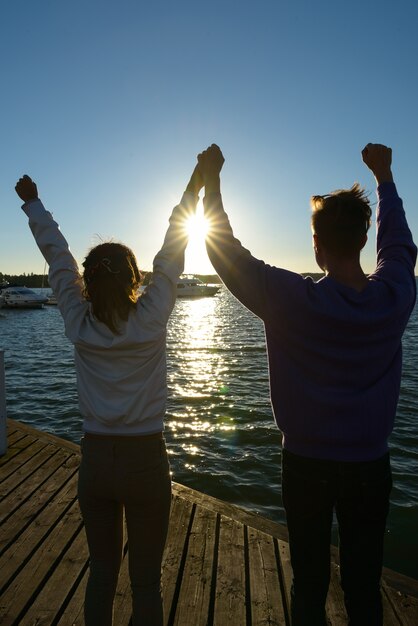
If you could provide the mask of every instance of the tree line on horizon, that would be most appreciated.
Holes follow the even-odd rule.
[[[12,275],[0,273],[0,283],[5,282],[19,286],[24,286],[30,288],[49,288],[48,275],[44,274],[25,273],[18,275]],[[221,284],[221,280],[217,274],[191,274],[206,283]],[[143,284],[146,285],[151,281],[152,272],[143,271]],[[316,273],[309,272],[300,274],[303,276],[311,276],[314,280],[318,280],[324,275],[321,273]]]
[[[30,288],[43,288],[41,287],[49,288],[48,275],[46,274],[25,273],[17,275],[3,274],[5,273],[0,272],[0,283],[5,282],[18,286],[24,286]],[[211,283],[220,284],[221,282],[220,278],[215,274],[212,275],[192,274],[206,283]],[[148,284],[152,276],[152,272],[142,271],[143,279],[143,284]]]

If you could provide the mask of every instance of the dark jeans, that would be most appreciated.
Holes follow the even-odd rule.
[[[123,546],[123,511],[125,510],[129,550],[129,570],[133,599],[133,625],[163,626],[163,611],[160,585],[161,575],[161,563],[168,527],[171,498],[171,482],[164,438],[161,434],[139,437],[123,437],[86,435],[82,442],[82,460],[79,473],[78,497],[85,526],[90,556],[90,570],[85,599],[85,626],[111,626],[113,617],[113,603],[116,590]]]
[[[351,626],[379,626],[383,624],[380,584],[385,527],[392,484],[389,454],[377,460],[369,462],[342,462],[305,458],[283,450],[282,461],[282,481],[283,503],[286,511],[293,575],[291,599],[292,626],[326,626],[325,605],[330,579],[330,548],[333,513],[335,508],[339,529],[340,571],[345,604]]]

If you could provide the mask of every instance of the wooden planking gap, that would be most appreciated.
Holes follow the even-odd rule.
[[[210,599],[214,553],[216,522],[216,515],[213,511],[197,505],[188,540],[187,553],[176,610],[174,624],[178,626],[206,626]]]
[[[195,504],[199,504],[215,512],[236,520],[241,522],[245,525],[256,528],[283,541],[288,541],[288,535],[287,528],[283,525],[261,516],[257,513],[252,512],[230,503],[219,500],[219,499],[186,486],[177,483],[173,483],[173,493],[186,499],[191,499]]]
[[[418,622],[418,598],[407,595],[392,588],[383,581],[382,584],[382,592],[384,600],[384,608],[386,608],[386,602],[390,604],[397,617],[397,621],[396,624],[400,624],[403,626],[417,626]]]
[[[114,604],[114,614],[115,618],[114,623],[118,626],[129,626],[132,612],[132,608],[130,584],[128,566],[128,553],[125,548],[122,562]],[[89,571],[87,567],[77,581],[72,594],[70,600],[58,618],[57,626],[84,626],[84,602],[85,592]]]
[[[0,525],[0,555],[6,550],[9,544],[15,541],[28,525],[34,523],[36,519],[49,504],[60,490],[64,488],[68,481],[75,476],[77,469],[71,466],[67,463],[63,463],[43,484],[42,489],[38,489],[30,499],[26,500],[14,514],[8,518],[7,524]],[[72,488],[74,498],[76,495],[76,487]]]
[[[79,457],[79,446],[8,420],[11,445],[6,456],[0,458],[0,481],[6,482],[11,475],[10,467],[20,472],[21,484],[24,476],[28,483],[30,493],[17,501],[19,505],[0,528],[0,546],[5,550],[0,562],[0,577],[4,578],[7,589],[0,600],[1,624],[40,624],[83,625],[84,590],[87,578],[87,555],[76,502],[76,467]],[[201,557],[200,567],[209,573],[209,604],[206,616],[203,609],[192,626],[220,624],[245,626],[248,617],[253,626],[273,624],[276,617],[268,612],[281,606],[277,595],[277,604],[272,608],[274,588],[282,590],[283,604],[288,606],[291,578],[291,571],[286,529],[273,522],[181,485],[173,484],[173,501],[167,545],[163,563],[165,626],[183,623],[176,612],[185,597],[194,605],[195,615],[199,614],[195,599],[203,597],[200,575],[191,580],[188,572],[199,571],[194,557]],[[410,626],[418,624],[418,597],[409,597],[383,584],[384,626]],[[115,602],[115,626],[128,626],[131,610],[128,563],[125,552]],[[223,621],[226,612],[218,616],[217,611],[233,606],[236,601],[236,588],[223,588],[223,606],[219,596],[219,584],[222,578],[221,568],[239,569],[241,580],[241,605],[228,622]],[[39,471],[35,483],[25,466],[48,445],[50,458],[42,464],[54,463],[52,449],[66,452],[65,461],[54,471]],[[332,626],[342,625],[342,596],[338,580],[338,568],[334,567],[326,609]],[[199,545],[196,529],[199,519],[211,514],[215,522],[213,552]],[[417,582],[389,571],[391,585],[401,584],[400,589],[418,591]],[[231,524],[240,529],[241,544],[237,550],[233,533],[228,537],[225,529]],[[60,580],[61,604],[58,599],[48,602],[48,596]],[[10,609],[13,587],[15,609],[20,606],[21,615],[16,617]],[[2,501],[2,508],[13,502],[12,493]],[[256,600],[261,597],[266,599],[266,613],[263,617],[262,603]],[[85,550],[83,564],[78,542],[82,542]],[[277,564],[276,580],[271,564],[273,558]],[[207,541],[202,524],[200,543]],[[78,517],[78,526],[73,516],[76,510]],[[70,572],[68,579],[64,575],[68,568]],[[236,549],[238,553],[238,561],[234,556]]]
[[[189,534],[193,521],[195,510],[193,503],[174,494],[171,507],[169,530],[163,558],[162,571],[163,605],[166,624],[172,624],[174,620],[174,615],[181,584],[187,552]]]
[[[280,566],[280,576],[282,583],[284,594],[284,603],[285,601],[288,616],[290,616],[291,596],[291,588],[293,575],[290,557],[289,543],[277,539],[277,544]]]
[[[54,497],[36,518],[35,521],[26,527],[16,540],[9,544],[6,550],[4,550],[0,560],[0,569],[2,581],[0,587],[3,588],[8,585],[31,558],[41,544],[54,529],[57,524],[64,516],[69,508],[75,505],[75,493],[77,481],[77,477],[73,476],[63,489],[58,492]]]
[[[333,626],[346,626],[347,622],[347,616],[345,608],[343,592],[340,583],[339,567],[336,563],[331,563],[330,576],[330,583],[326,603],[326,613],[329,623]]]
[[[88,562],[88,552],[83,528],[81,526],[78,533],[72,537],[65,549],[60,560],[28,609],[25,614],[22,624],[44,624],[47,626],[55,622],[61,611],[62,607],[68,603],[71,596],[71,592],[80,576],[85,569]]]
[[[126,545],[120,571],[117,589],[115,597],[114,608],[114,614],[117,615],[118,626],[128,626],[130,622],[132,614],[132,602],[131,587],[129,573],[129,553]]]
[[[37,440],[30,441],[28,437],[28,445],[22,448],[12,448],[9,463],[2,465],[0,475],[2,484],[8,479],[10,480],[19,470],[21,475],[25,476],[25,465],[35,457],[38,453],[40,451],[46,448],[47,443],[43,441]],[[3,490],[3,485],[0,486]]]
[[[274,540],[271,536],[252,528],[248,527],[248,544],[251,611],[251,621],[253,625],[266,626],[282,626],[286,623],[285,610],[283,603]]]
[[[33,471],[32,475],[28,476],[25,482],[20,482],[18,486],[11,492],[7,496],[2,498],[2,509],[0,512],[0,522],[3,523],[20,507],[31,498],[36,491],[41,488],[51,475],[53,475],[58,469],[68,461],[68,455],[62,451],[58,450],[51,456],[44,458],[42,464]]]
[[[383,588],[381,588],[382,601],[383,611],[383,626],[398,626],[402,623],[405,623],[405,621],[401,622],[398,616],[397,610],[392,604],[388,596],[385,592]],[[418,615],[415,615],[415,619],[414,624],[417,625],[418,621]]]
[[[0,497],[3,499],[16,490],[21,485],[25,486],[27,482],[33,475],[39,469],[54,456],[59,453],[64,460],[68,457],[67,453],[54,446],[49,445],[43,446],[38,448],[35,454],[28,459],[2,482],[0,486]]]
[[[8,429],[7,434],[7,438],[6,443],[7,447],[6,454],[0,457],[0,467],[7,464],[14,455],[19,452],[18,442],[27,436],[18,429],[16,428],[14,429]]]
[[[6,454],[9,455],[12,448],[20,448],[21,444],[17,445],[22,440],[26,438],[37,439],[37,437],[32,436],[25,432],[20,428],[20,424],[16,423],[12,423],[11,419],[6,421],[8,421],[7,428],[7,450]],[[7,462],[7,458],[6,460],[5,457],[1,457],[0,462],[2,461]]]
[[[3,612],[3,619],[18,618],[32,602],[34,598],[40,591],[61,559],[73,536],[78,532],[82,523],[78,506],[76,503],[68,510],[66,516],[62,518],[45,540],[32,555],[25,568],[20,571],[2,595],[1,602],[1,608]]]
[[[83,573],[80,579],[74,589],[72,596],[69,601],[62,614],[61,614],[57,623],[58,626],[85,626],[84,617],[84,599],[89,571],[88,568]],[[114,623],[118,626],[122,626],[117,619]]]
[[[240,522],[221,515],[219,539],[218,564],[216,583],[214,619],[214,626],[224,626],[228,623],[232,626],[244,626],[247,621],[247,605],[245,571],[244,536],[244,525]]]
[[[70,501],[75,499],[75,485],[76,481],[75,472],[62,466],[42,485],[42,489],[38,489],[32,497],[24,502],[18,512],[8,518],[0,527],[0,556],[10,547],[27,528],[31,524],[31,533],[33,533],[33,529],[40,525],[39,518],[43,513],[44,509],[49,506],[50,502],[55,502],[57,494],[63,489],[72,478]]]

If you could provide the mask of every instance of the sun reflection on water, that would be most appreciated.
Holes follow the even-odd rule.
[[[171,326],[168,342],[168,358],[177,365],[168,375],[169,392],[172,400],[173,410],[169,413],[166,425],[175,441],[179,439],[184,468],[195,472],[197,463],[204,460],[207,439],[218,433],[228,438],[235,431],[236,427],[233,417],[224,413],[221,409],[225,406],[234,407],[228,397],[229,389],[227,383],[229,367],[224,359],[225,347],[220,331],[222,323],[222,312],[220,301],[216,296],[198,299],[178,300],[176,304],[176,312],[182,323]],[[203,440],[205,444],[202,449]]]

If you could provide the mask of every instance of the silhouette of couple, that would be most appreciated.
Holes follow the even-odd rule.
[[[380,590],[384,534],[392,482],[388,444],[395,417],[401,378],[401,338],[416,300],[414,269],[417,253],[392,176],[390,149],[380,144],[367,144],[361,155],[377,182],[377,263],[375,271],[367,277],[360,264],[360,252],[366,242],[372,214],[368,199],[359,185],[311,199],[313,244],[316,260],[325,276],[317,282],[258,260],[235,238],[222,203],[219,177],[225,159],[216,144],[198,155],[197,163],[180,203],[173,209],[162,248],[154,258],[152,279],[143,297],[137,298],[141,276],[133,251],[119,243],[103,243],[88,252],[82,275],[54,218],[39,201],[36,184],[26,175],[15,185],[35,239],[49,266],[49,280],[64,319],[66,335],[74,345],[78,395],[84,430],[78,492],[90,554],[90,570],[85,599],[86,626],[112,625],[114,599],[122,553],[124,510],[129,538],[129,564],[133,601],[134,625],[161,626],[163,622],[160,582],[161,564],[170,513],[171,485],[163,429],[166,401],[166,325],[176,299],[176,283],[183,270],[187,238],[185,222],[195,209],[200,191],[205,187],[204,208],[210,224],[206,247],[213,266],[234,296],[264,321],[269,364],[271,401],[275,419],[283,435],[282,464],[282,495],[287,518],[293,575],[291,605],[292,625],[326,626],[325,604],[330,576],[330,538],[334,510],[338,521],[342,586],[350,626],[383,624]]]

